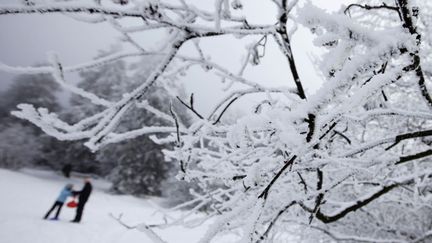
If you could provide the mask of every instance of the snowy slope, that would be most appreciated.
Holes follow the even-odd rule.
[[[159,207],[155,204],[156,199],[140,199],[129,196],[118,196],[105,193],[110,184],[103,181],[94,181],[94,190],[84,211],[82,224],[74,224],[69,222],[74,216],[74,209],[63,207],[60,217],[61,221],[51,221],[41,220],[44,214],[54,202],[58,194],[66,183],[71,182],[75,185],[75,189],[81,188],[82,184],[79,179],[69,180],[50,172],[30,170],[16,172],[0,169],[0,243],[7,243],[82,243],[93,242],[97,243],[124,242],[132,243],[137,242],[143,243],[152,242],[145,233],[134,230],[129,230],[123,227],[110,217],[108,213],[118,214],[123,212],[123,220],[132,225],[142,222],[149,224],[163,223],[163,217],[161,213],[154,213]],[[157,232],[166,242],[181,243],[197,242],[205,231],[205,226],[197,229],[187,229],[180,227],[176,227]]]

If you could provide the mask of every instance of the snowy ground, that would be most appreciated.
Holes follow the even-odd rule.
[[[24,170],[20,172],[16,172],[0,169],[0,243],[84,243],[93,242],[97,243],[124,242],[132,243],[137,242],[143,243],[152,242],[145,233],[124,228],[109,216],[110,212],[116,215],[123,213],[123,220],[132,225],[141,222],[152,224],[163,223],[163,217],[161,213],[155,213],[158,208],[157,203],[158,199],[153,198],[147,199],[140,199],[128,196],[109,195],[106,191],[110,184],[100,180],[94,181],[94,190],[84,211],[82,224],[74,224],[69,222],[74,216],[75,210],[63,206],[59,221],[53,221],[41,220],[44,214],[54,202],[58,194],[67,182],[71,182],[75,185],[75,189],[80,189],[83,183],[78,179],[69,180],[51,172],[32,170]],[[180,227],[175,227],[161,231],[157,231],[163,239],[170,243],[182,243],[197,242],[206,230],[206,226],[196,229],[188,229]],[[216,242],[230,242],[221,239]]]

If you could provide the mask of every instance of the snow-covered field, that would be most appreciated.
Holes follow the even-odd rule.
[[[109,216],[110,212],[116,215],[123,213],[123,220],[131,225],[143,222],[147,224],[154,224],[163,223],[163,213],[157,213],[158,207],[158,198],[140,199],[129,196],[111,195],[105,192],[110,185],[106,182],[101,180],[93,181],[94,190],[85,208],[81,224],[74,224],[69,222],[74,216],[75,210],[63,206],[59,221],[42,220],[43,216],[55,200],[58,194],[67,182],[71,182],[75,185],[75,189],[80,189],[82,185],[81,179],[67,179],[51,172],[32,170],[24,170],[20,172],[16,172],[0,169],[0,243],[84,243],[93,242],[97,243],[124,242],[132,243],[137,242],[143,243],[152,242],[145,233],[133,229],[129,230],[122,226]],[[204,233],[206,225],[199,228],[191,229],[180,227],[174,227],[163,230],[155,230],[166,242],[181,243],[197,242]],[[216,242],[229,242],[226,240],[219,240]]]

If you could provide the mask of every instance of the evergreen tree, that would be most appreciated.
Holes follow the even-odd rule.
[[[116,144],[112,144],[101,150],[96,153],[95,161],[97,159],[98,170],[108,174],[108,179],[113,183],[112,187],[112,191],[118,193],[124,193],[138,195],[161,195],[161,182],[167,178],[167,174],[172,166],[169,162],[165,162],[162,151],[166,146],[157,144],[147,137],[141,137]],[[115,62],[87,71],[81,73],[82,80],[78,86],[86,91],[90,91],[100,97],[111,101],[115,101],[121,98],[123,93],[133,89],[138,85],[140,81],[146,77],[151,69],[151,63],[155,61],[149,57],[134,64],[146,63],[145,69],[135,73],[128,73],[128,65],[122,61]],[[135,106],[129,115],[122,118],[122,122],[116,131],[122,131],[139,128],[144,124],[151,125],[166,125],[166,122],[152,114],[144,109]],[[166,90],[162,87],[154,86],[149,94],[148,101],[150,105],[160,110],[169,111],[169,105],[171,98]],[[71,110],[71,114],[78,114],[78,116],[86,116],[100,111],[100,107],[90,105],[78,97],[73,97],[71,101],[72,105]],[[83,117],[76,117],[73,119],[80,119]]]
[[[36,107],[45,107],[52,111],[59,111],[60,106],[56,96],[60,89],[57,83],[56,84],[50,74],[42,74],[34,75],[24,74],[16,77],[10,87],[0,95],[0,121],[3,125],[9,123],[14,123],[19,122],[29,124],[31,124],[27,122],[10,115],[11,111],[16,109],[17,105],[23,103],[33,104]]]
[[[44,158],[43,150],[46,142],[55,139],[42,134],[40,130],[27,121],[22,120],[15,117],[10,114],[11,111],[15,110],[18,104],[25,103],[33,104],[36,107],[45,107],[53,111],[59,110],[60,106],[56,95],[59,90],[59,86],[55,83],[51,75],[47,74],[31,75],[26,74],[17,76],[10,87],[5,91],[0,94],[0,151],[1,157],[0,166],[8,168],[17,169],[26,166],[33,166],[43,164]]]

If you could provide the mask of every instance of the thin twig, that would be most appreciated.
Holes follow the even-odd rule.
[[[179,96],[176,96],[176,97],[181,103],[195,114],[201,119],[204,119],[204,117],[196,111],[194,107],[193,106],[193,95],[192,93],[190,100],[191,104],[189,105],[184,102]]]
[[[220,120],[225,112],[233,102],[237,100],[240,97],[236,97],[234,98],[227,104],[219,115],[215,122],[213,122],[213,125],[216,125]]]
[[[344,14],[347,14],[352,7],[357,7],[368,10],[377,9],[386,9],[398,12],[398,8],[394,6],[390,6],[384,3],[381,5],[377,5],[373,6],[365,4],[366,5],[356,4],[352,4],[348,5],[348,7],[344,10]]]

